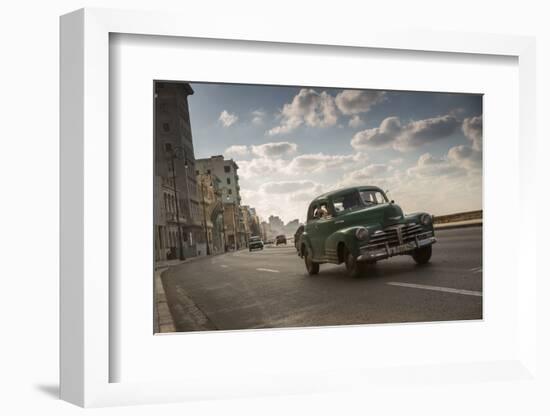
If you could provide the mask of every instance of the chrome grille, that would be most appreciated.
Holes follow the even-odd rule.
[[[375,232],[371,237],[366,247],[369,249],[374,249],[388,245],[390,247],[406,243],[415,240],[415,237],[423,233],[421,225],[413,223],[411,224],[403,224],[386,227],[385,229]]]

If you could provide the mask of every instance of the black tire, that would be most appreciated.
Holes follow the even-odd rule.
[[[309,251],[306,246],[304,253],[304,260],[306,268],[307,271],[309,275],[315,275],[319,273],[320,268],[320,264],[312,261],[311,258]]]
[[[432,247],[433,246],[429,245],[424,247],[418,248],[414,250],[412,256],[414,260],[417,264],[422,265],[427,264],[430,260],[432,253]]]
[[[350,277],[355,278],[360,277],[363,273],[365,268],[363,264],[356,259],[350,251],[346,248],[344,251],[344,260],[347,272]]]

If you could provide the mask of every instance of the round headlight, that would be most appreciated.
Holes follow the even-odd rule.
[[[368,231],[366,228],[362,227],[360,228],[358,228],[355,233],[357,239],[360,240],[364,240],[368,238]]]
[[[423,214],[420,219],[421,223],[424,225],[430,225],[432,222],[432,218],[431,216],[427,214]]]

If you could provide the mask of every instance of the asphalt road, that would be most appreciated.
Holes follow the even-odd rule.
[[[370,266],[363,277],[356,279],[347,276],[344,265],[322,264],[320,274],[310,277],[306,272],[303,260],[298,257],[293,246],[266,247],[263,251],[241,251],[210,257],[195,259],[168,270],[161,276],[177,331],[250,329],[355,324],[482,319],[482,227],[436,231],[437,242],[433,247],[432,261],[427,265],[418,267],[409,256],[397,256]]]

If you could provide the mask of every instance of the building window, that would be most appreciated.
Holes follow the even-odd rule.
[[[170,124],[168,123],[163,123],[163,131],[165,132],[169,132],[170,130]]]
[[[231,172],[230,171],[230,166],[224,166],[224,171],[227,173]]]
[[[209,168],[207,171],[207,174],[211,174],[211,170]]]
[[[165,143],[164,148],[165,148],[165,152],[171,152],[172,150],[172,144],[170,143]]]
[[[196,175],[198,176],[200,174],[199,170],[196,170]]]
[[[228,176],[227,180],[227,184],[230,185],[231,184],[231,180]]]
[[[230,195],[232,194],[232,190],[230,188],[228,191],[229,196]]]

